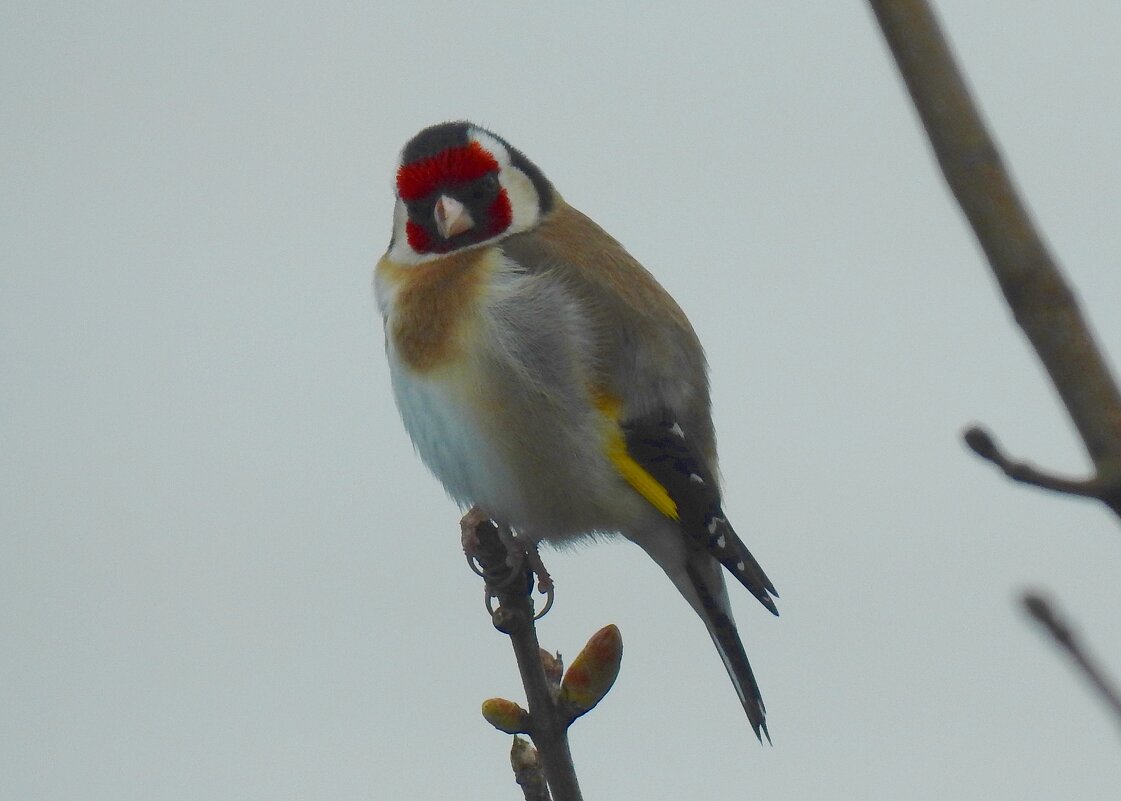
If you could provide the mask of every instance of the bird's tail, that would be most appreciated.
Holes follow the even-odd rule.
[[[631,534],[629,538],[644,549],[663,569],[682,595],[702,619],[722,660],[755,734],[762,741],[763,735],[771,742],[765,719],[765,710],[760,691],[733,619],[721,563],[706,551],[691,547],[682,539],[673,522],[665,520],[661,525],[672,525],[677,536],[666,536],[663,530],[660,536],[649,530],[638,536]]]
[[[765,718],[765,709],[758,684],[751,667],[732,615],[721,565],[707,553],[695,552],[688,559],[683,577],[686,587],[676,576],[670,576],[702,619],[722,660],[755,734],[761,742],[764,735],[770,741]]]
[[[723,572],[724,567],[771,612],[777,616],[775,587],[729,523],[722,510],[718,481],[705,459],[695,450],[689,433],[683,430],[674,414],[668,413],[630,420],[621,426],[626,445],[618,459],[619,472],[661,515],[653,526],[621,527],[626,535],[642,547],[660,565],[703,620],[725,666],[757,737],[770,739],[765,722],[765,711],[758,687],[732,617]]]

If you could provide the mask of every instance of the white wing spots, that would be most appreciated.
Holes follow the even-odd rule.
[[[746,571],[745,570],[745,563],[742,561],[740,561],[736,563],[736,567],[737,571],[742,572]]]
[[[691,473],[689,477],[690,481],[696,483],[703,485],[705,483],[703,478],[699,475],[695,473]]]
[[[720,549],[724,549],[726,546],[726,541],[725,537],[722,533],[716,540],[716,544]]]
[[[683,430],[680,426],[678,422],[675,421],[669,430],[673,434],[682,439],[684,439],[685,435]]]

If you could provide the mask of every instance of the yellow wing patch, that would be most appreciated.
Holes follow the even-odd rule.
[[[677,505],[663,485],[659,482],[629,454],[619,420],[621,400],[605,392],[596,392],[594,396],[595,406],[606,419],[608,431],[605,446],[605,453],[621,476],[644,498],[662,514],[674,520],[679,520]]]

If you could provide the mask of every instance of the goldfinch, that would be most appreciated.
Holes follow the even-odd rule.
[[[763,701],[732,616],[723,573],[725,569],[775,615],[775,588],[722,513],[706,361],[701,345],[683,311],[643,266],[591,219],[567,204],[536,165],[494,133],[466,121],[436,124],[419,132],[403,147],[396,175],[396,200],[391,240],[375,271],[375,295],[383,319],[393,390],[403,422],[422,460],[463,508],[474,507],[527,542],[560,544],[599,534],[619,533],[638,545],[658,563],[706,625],[757,737],[768,736]]]

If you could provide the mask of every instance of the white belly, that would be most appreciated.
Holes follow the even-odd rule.
[[[587,386],[589,371],[579,358],[591,348],[584,341],[587,323],[559,286],[500,267],[492,275],[485,302],[474,322],[458,331],[454,356],[424,370],[414,369],[397,353],[393,337],[388,335],[386,348],[396,400],[405,426],[420,457],[461,507],[477,505],[496,522],[507,524],[534,540],[563,540],[588,533],[621,530],[633,516],[632,506],[647,511],[638,495],[617,474],[603,451],[606,429],[603,416],[593,407]],[[382,288],[378,299],[392,332],[393,293]]]
[[[488,432],[484,429],[470,400],[474,392],[470,379],[460,370],[445,370],[419,375],[397,364],[391,351],[390,360],[395,398],[405,426],[421,459],[442,483],[450,496],[464,508],[475,503],[485,507],[491,515],[510,514],[516,505],[514,476]]]

